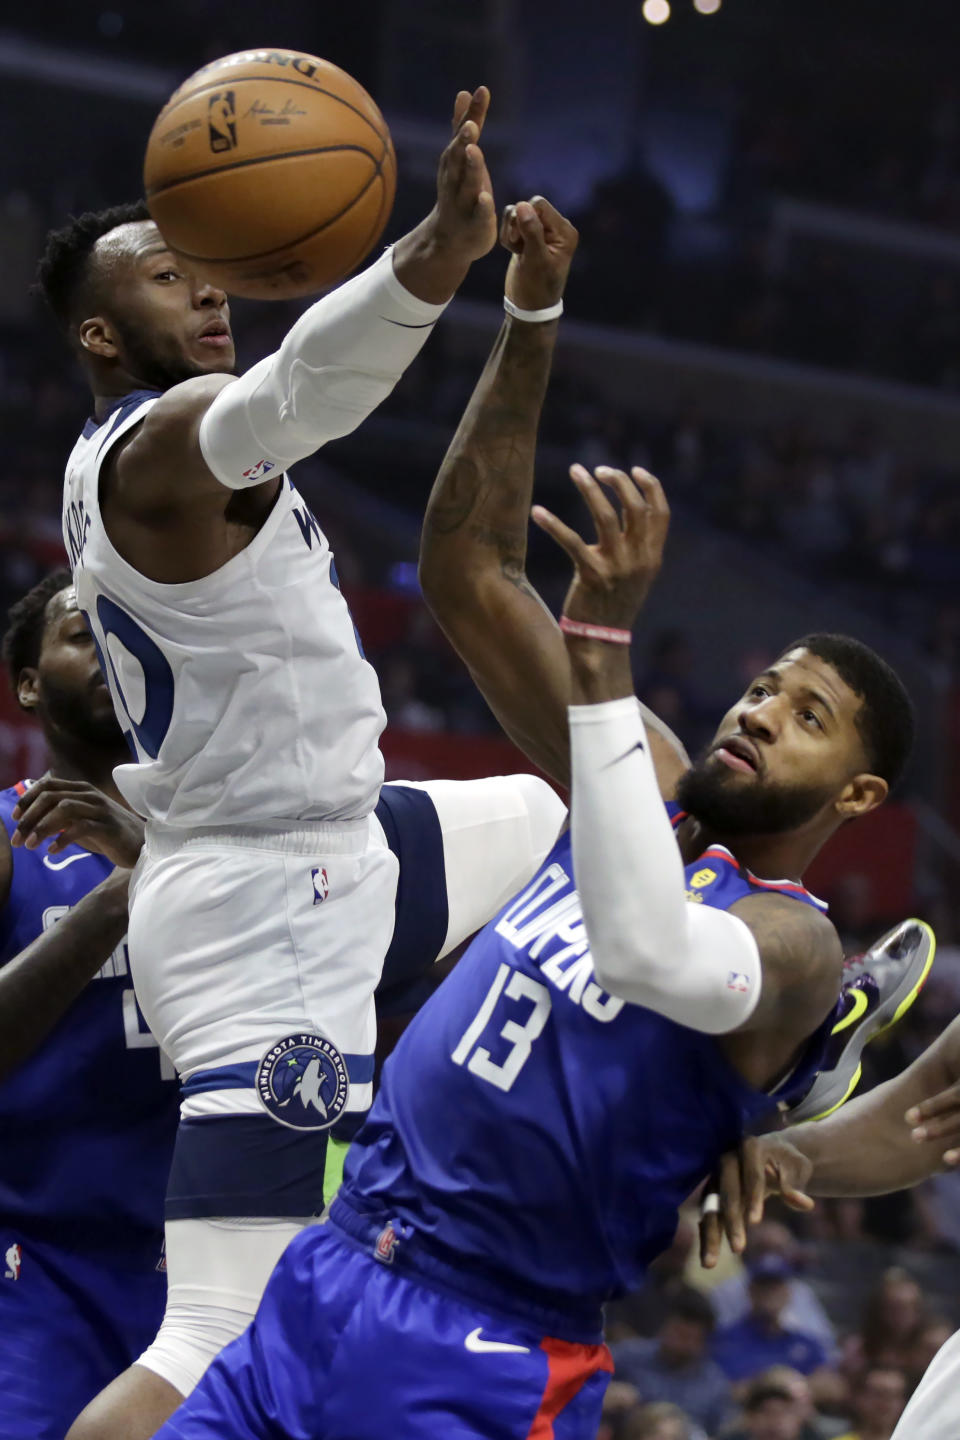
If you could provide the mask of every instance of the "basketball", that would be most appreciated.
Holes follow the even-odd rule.
[[[204,66],[181,85],[158,116],[148,140],[144,165],[144,188],[149,209],[168,245],[190,269],[232,294],[253,299],[284,299],[313,293],[340,281],[362,261],[384,230],[395,195],[396,161],[389,130],[377,106],[359,83],[332,63],[294,50],[260,50],[235,53]]]

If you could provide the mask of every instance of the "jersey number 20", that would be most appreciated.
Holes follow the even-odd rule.
[[[530,1055],[533,1043],[543,1031],[551,1010],[551,994],[543,984],[504,963],[499,966],[493,982],[477,1014],[450,1057],[454,1063],[461,1066],[465,1063],[470,1072],[505,1092],[510,1090]],[[498,1063],[492,1060],[490,1050],[477,1043],[490,1021],[502,993],[505,999],[520,1004],[533,1002],[522,1023],[513,1018],[507,1019],[497,1034],[511,1045],[504,1059]]]

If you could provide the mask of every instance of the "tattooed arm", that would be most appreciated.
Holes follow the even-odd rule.
[[[421,544],[420,577],[425,599],[507,734],[546,774],[567,787],[570,770],[567,715],[570,687],[569,665],[560,629],[526,576],[527,527],[532,497],[537,434],[559,322],[524,322],[507,317],[434,484],[426,514]],[[507,276],[506,295],[521,309],[544,309],[561,298],[578,237],[574,227],[545,200],[539,197],[506,210],[500,239],[513,254]],[[671,795],[677,778],[688,763],[682,747],[666,726],[645,712],[663,794]]]

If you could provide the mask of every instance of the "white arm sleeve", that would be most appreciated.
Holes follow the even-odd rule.
[[[234,383],[221,390],[204,415],[199,430],[200,448],[207,466],[221,483],[235,490],[259,483],[272,471],[280,473],[333,439],[351,433],[391,392],[401,375],[420,351],[445,306],[425,303],[408,292],[395,275],[389,249],[376,263],[312,305],[291,328],[277,352],[256,364]]]
[[[749,1018],[758,1003],[761,986],[761,961],[753,934],[742,921],[724,911],[687,902],[683,863],[658,788],[638,701],[628,698],[595,705],[573,706],[569,709],[572,772],[571,823],[574,870],[597,980],[609,992],[702,1032],[720,1034],[735,1030]]]

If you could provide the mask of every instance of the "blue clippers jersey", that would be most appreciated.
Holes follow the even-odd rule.
[[[350,1230],[350,1212],[383,1216],[398,1234],[398,1259],[410,1234],[409,1250],[499,1285],[507,1295],[600,1302],[635,1287],[646,1265],[672,1241],[679,1207],[727,1150],[787,1098],[804,1088],[815,1071],[832,1018],[826,1022],[776,1098],[751,1088],[728,1063],[716,1039],[604,993],[595,980],[572,870],[570,835],[565,833],[533,881],[482,931],[458,966],[408,1028],[384,1070],[379,1095],[348,1157],[340,1220]],[[716,846],[686,868],[689,901],[723,909],[769,885],[743,872],[729,851]],[[773,886],[819,907],[803,888],[785,882]]]
[[[61,1018],[42,1045],[0,1085],[0,1227],[75,1250],[159,1258],[163,1231],[163,1200],[178,1115],[178,1099],[171,1069],[139,1016],[128,971],[126,945],[122,944]],[[14,849],[11,893],[0,915],[0,965],[10,961],[108,875],[114,867],[103,857],[73,844],[53,857],[43,843],[34,850]],[[24,786],[0,791],[0,819],[10,834],[15,827],[10,815]]]

